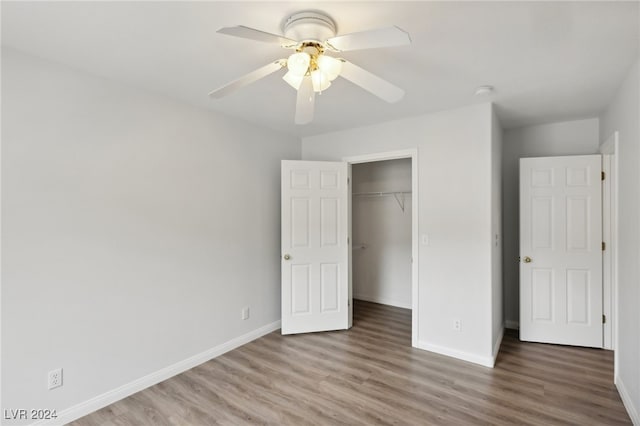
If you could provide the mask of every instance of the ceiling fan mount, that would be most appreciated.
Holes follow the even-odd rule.
[[[313,11],[302,11],[289,16],[286,20],[282,28],[284,36],[293,40],[300,42],[316,42],[321,43],[330,38],[335,37],[337,28],[334,20],[326,14]]]
[[[409,45],[411,41],[408,34],[400,28],[393,26],[343,35],[336,35],[337,28],[334,20],[326,14],[316,11],[300,11],[288,17],[282,27],[283,35],[273,34],[241,25],[219,29],[218,33],[277,45],[295,51],[286,58],[278,59],[223,86],[210,92],[211,98],[219,98],[284,68],[289,69],[282,79],[297,91],[295,124],[306,124],[312,121],[314,112],[315,94],[328,89],[337,77],[341,77],[357,85],[389,103],[398,102],[404,95],[404,90],[342,58],[326,55],[327,51],[336,52]]]

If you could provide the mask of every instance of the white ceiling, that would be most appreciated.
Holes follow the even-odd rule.
[[[539,123],[596,116],[607,104],[639,52],[639,2],[279,2],[2,2],[2,44],[96,74],[291,134],[305,136],[494,100],[503,126],[507,128]],[[343,57],[407,90],[404,100],[390,105],[342,79],[335,80],[333,86],[317,98],[315,122],[305,126],[294,126],[295,92],[281,79],[284,69],[221,100],[209,100],[208,91],[289,53],[277,46],[216,34],[217,28],[241,24],[274,33],[281,33],[281,24],[290,13],[308,9],[323,10],[335,19],[339,35],[396,24],[411,34],[412,46],[345,53]],[[495,85],[496,93],[487,99],[473,96],[477,85]]]

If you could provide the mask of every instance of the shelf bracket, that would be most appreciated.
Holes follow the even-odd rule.
[[[393,195],[398,204],[402,211],[403,213],[405,210],[405,198],[404,193],[393,193]]]

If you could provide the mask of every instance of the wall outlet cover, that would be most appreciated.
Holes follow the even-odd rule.
[[[62,367],[57,369],[53,370],[48,373],[48,388],[49,390],[57,388],[62,386],[63,384],[63,371]]]

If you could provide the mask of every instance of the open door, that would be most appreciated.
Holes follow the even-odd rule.
[[[603,344],[602,286],[602,208],[601,155],[595,155],[536,158],[520,159],[520,340],[601,348]]]
[[[349,328],[349,276],[348,205],[349,195],[347,162],[282,161],[281,175],[282,259],[282,334],[301,333],[345,329]]]

